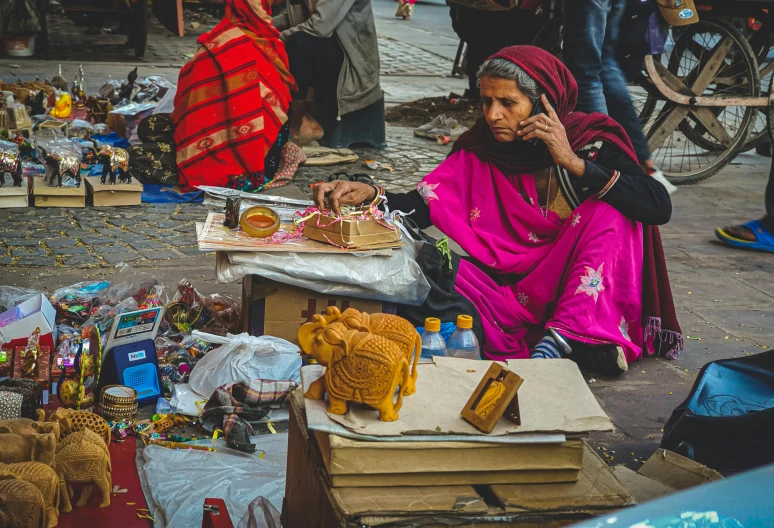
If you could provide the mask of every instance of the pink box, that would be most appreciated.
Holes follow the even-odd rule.
[[[43,294],[31,298],[11,310],[15,310],[20,319],[0,328],[0,340],[3,344],[3,348],[12,349],[26,346],[28,338],[36,328],[40,328],[41,334],[40,345],[49,347],[52,351],[55,347],[56,341],[55,310]]]

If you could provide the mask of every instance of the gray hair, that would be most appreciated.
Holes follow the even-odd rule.
[[[501,58],[494,58],[485,61],[480,67],[477,73],[477,84],[479,87],[482,77],[487,76],[512,80],[516,82],[519,89],[534,103],[539,97],[540,93],[536,81],[529,76],[524,70],[509,60]]]

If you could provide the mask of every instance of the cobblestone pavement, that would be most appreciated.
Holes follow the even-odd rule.
[[[179,68],[191,57],[198,47],[196,40],[203,31],[213,26],[201,26],[194,32],[187,27],[185,37],[172,36],[154,17],[150,21],[147,50],[142,60],[135,58],[133,50],[125,48],[126,36],[117,34],[84,35],[85,27],[76,25],[63,15],[49,15],[50,24],[49,37],[52,44],[44,59],[52,61],[87,62],[93,61],[164,65]],[[448,59],[418,48],[412,44],[386,37],[379,37],[379,46],[382,76],[401,76],[405,75],[437,77],[450,75],[452,62]],[[62,42],[67,42],[67,46],[57,45]]]

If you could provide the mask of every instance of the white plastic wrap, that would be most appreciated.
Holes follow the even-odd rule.
[[[423,303],[430,291],[430,286],[421,269],[415,260],[415,244],[407,243],[400,249],[394,249],[391,256],[367,256],[355,254],[340,255],[301,253],[239,252],[228,252],[228,259],[220,259],[217,268],[218,281],[224,283],[237,281],[250,273],[288,285],[299,287],[324,294],[354,297],[417,306]]]
[[[208,342],[223,344],[220,348],[210,351],[196,364],[189,377],[189,385],[192,390],[208,399],[218,387],[231,382],[255,379],[280,380],[292,380],[300,384],[300,369],[302,362],[299,348],[286,340],[269,336],[255,337],[245,333],[224,337],[193,331],[193,336]]]
[[[259,497],[265,497],[277,510],[281,509],[285,490],[288,434],[280,434],[252,436],[251,440],[257,447],[257,453],[264,452],[264,457],[243,454],[219,447],[217,452],[189,450],[174,450],[152,445],[144,448],[137,462],[146,497],[150,499],[149,507],[158,521],[153,528],[186,528],[201,526],[204,498],[220,498],[225,501],[232,521],[236,524],[240,519],[248,518],[248,506]]]

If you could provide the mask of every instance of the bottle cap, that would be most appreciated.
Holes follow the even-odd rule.
[[[460,329],[472,329],[473,323],[473,318],[469,315],[458,315],[456,325]]]
[[[425,321],[425,332],[440,332],[441,323],[440,319],[436,318],[427,318]]]

